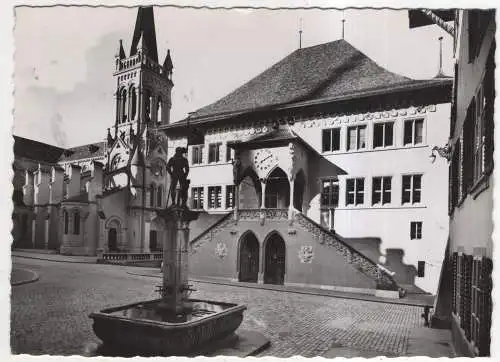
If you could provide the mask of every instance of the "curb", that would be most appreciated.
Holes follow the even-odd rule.
[[[11,257],[16,257],[21,258],[32,259],[48,261],[57,262],[75,263],[78,264],[97,264],[97,262],[87,261],[60,260],[47,258],[30,256],[20,255],[11,254]]]
[[[378,303],[392,304],[422,307],[422,308],[426,305],[423,303],[413,303],[410,301],[397,301],[393,299],[382,299],[370,298],[354,295],[344,295],[324,293],[319,291],[291,289],[267,287],[261,284],[252,285],[246,284],[238,284],[229,282],[205,280],[193,278],[189,278],[190,281],[208,284],[223,285],[245,288],[268,290],[300,294],[322,296],[344,299],[359,300]],[[156,278],[161,278],[161,275],[154,275],[150,274],[126,271],[127,274],[132,275]]]
[[[33,276],[29,279],[20,280],[15,282],[12,282],[12,278],[10,281],[11,286],[17,286],[34,282],[38,281],[40,277],[39,274],[32,270],[23,268],[13,268],[12,271],[15,269],[20,270],[31,273],[32,275]]]

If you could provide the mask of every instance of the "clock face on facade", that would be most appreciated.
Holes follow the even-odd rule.
[[[263,171],[267,171],[277,162],[277,158],[272,153],[272,152],[266,149],[262,149],[264,150],[259,150],[255,152],[254,159],[254,164],[257,170]]]

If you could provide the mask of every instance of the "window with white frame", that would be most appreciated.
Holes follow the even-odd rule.
[[[227,145],[226,146],[226,162],[230,162],[234,157],[234,150],[230,147]]]
[[[364,202],[364,178],[354,178],[350,179],[346,179],[346,205],[362,205]]]
[[[424,224],[420,221],[413,221],[411,222],[410,223],[410,239],[413,240],[418,240],[422,239],[422,224]]]
[[[211,186],[209,187],[208,188],[208,208],[210,209],[214,209],[221,208],[222,204],[222,199],[221,190],[222,190],[221,186]]]
[[[484,160],[485,138],[485,129],[484,122],[485,118],[484,116],[485,100],[483,88],[483,84],[482,82],[474,99],[474,105],[475,109],[474,116],[474,173],[473,171],[474,182],[478,181],[484,173]]]
[[[226,208],[233,208],[235,204],[234,194],[235,190],[235,186],[233,185],[227,185],[226,188]]]
[[[325,152],[336,151],[340,150],[340,138],[341,128],[339,127],[335,127],[337,128],[325,129],[322,132],[322,152]]]
[[[204,207],[204,188],[202,187],[194,187],[191,189],[192,201],[192,208],[195,209],[203,209]]]
[[[338,206],[339,198],[339,183],[337,179],[325,179],[321,181],[321,208],[333,208]]]
[[[204,145],[194,145],[196,146],[192,146],[192,164],[194,165],[203,163],[203,151]]]
[[[403,143],[406,147],[406,145],[417,145],[423,143],[423,127],[424,121],[421,117],[420,119],[405,120],[404,125],[404,138]]]
[[[385,122],[381,123],[374,123],[373,128],[373,148],[386,147],[393,146],[393,132],[394,122]]]
[[[391,197],[392,177],[387,176],[385,177],[374,177],[372,181],[372,205],[382,204],[382,205],[391,203]]]
[[[361,125],[348,128],[347,137],[347,150],[357,150],[366,148],[366,125]]]
[[[421,189],[422,175],[420,174],[418,175],[402,175],[402,204],[408,204],[408,203],[412,204],[421,203]]]
[[[222,144],[223,143],[210,143],[209,146],[208,163],[215,163],[220,161],[220,152]]]

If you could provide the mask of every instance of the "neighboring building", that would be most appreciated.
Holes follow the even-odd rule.
[[[490,337],[492,302],[491,296],[492,280],[493,183],[494,115],[495,83],[495,35],[496,27],[494,10],[458,10],[453,13],[455,24],[451,33],[454,37],[456,63],[452,113],[449,144],[445,150],[450,161],[449,208],[450,222],[450,233],[436,302],[433,325],[451,325],[454,346],[457,354],[467,356],[490,356]]]
[[[160,234],[163,228],[155,219],[155,210],[165,207],[165,200],[167,179],[165,169],[167,159],[166,142],[155,130],[159,125],[168,124],[171,104],[172,74],[173,66],[169,51],[162,66],[158,60],[153,9],[140,7],[138,13],[130,53],[127,57],[120,41],[116,55],[114,76],[117,82],[116,97],[116,117],[113,131],[108,129],[106,141],[64,149],[15,136],[14,156],[14,200],[13,227],[14,247],[42,248],[59,250],[62,254],[89,255],[104,252],[148,252],[160,249]]]
[[[373,282],[358,275],[363,263],[379,263],[394,274],[393,278],[400,286],[436,293],[448,233],[447,204],[447,162],[439,158],[434,164],[429,157],[433,146],[446,143],[448,136],[452,79],[441,75],[429,80],[414,80],[387,71],[343,39],[328,43],[297,50],[224,98],[193,113],[185,120],[160,127],[168,136],[170,155],[177,146],[187,146],[191,172],[190,207],[212,213],[231,213],[192,240],[193,254],[190,261],[191,273],[224,279],[366,291],[375,289]]]

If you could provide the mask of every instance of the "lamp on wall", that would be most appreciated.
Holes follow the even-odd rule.
[[[444,158],[448,161],[452,160],[451,159],[452,154],[452,150],[449,144],[444,145],[446,146],[441,147],[435,146],[432,148],[431,155],[429,156],[431,159],[431,163],[435,163],[436,157],[435,153],[437,150],[437,152],[439,156]]]

